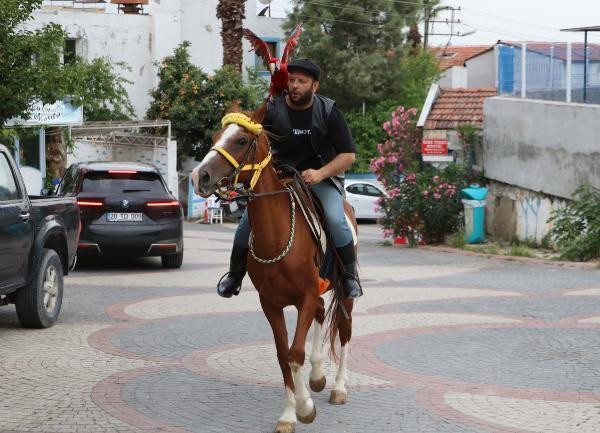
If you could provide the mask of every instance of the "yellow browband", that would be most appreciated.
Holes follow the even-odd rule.
[[[234,123],[239,125],[243,127],[254,134],[254,135],[258,135],[262,130],[262,125],[253,121],[245,114],[236,112],[226,114],[221,120],[222,128],[229,124]]]
[[[216,151],[226,158],[234,167],[238,172],[235,177],[234,181],[234,185],[238,183],[239,172],[243,171],[256,170],[251,179],[249,189],[251,192],[257,182],[262,170],[271,160],[271,152],[259,163],[247,164],[240,167],[240,165],[233,156],[222,147],[213,146],[211,149]],[[223,127],[229,124],[234,123],[243,127],[257,136],[262,130],[262,125],[254,122],[247,116],[242,113],[229,113],[223,117],[221,122]]]

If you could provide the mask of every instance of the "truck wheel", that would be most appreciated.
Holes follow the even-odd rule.
[[[179,268],[182,266],[183,258],[183,248],[181,251],[175,254],[161,256],[161,259],[163,268]]]
[[[61,307],[63,294],[63,269],[61,261],[57,253],[51,249],[43,249],[39,266],[31,283],[17,291],[15,301],[17,314],[19,321],[23,327],[32,328],[46,328],[52,326],[57,319],[59,315]]]

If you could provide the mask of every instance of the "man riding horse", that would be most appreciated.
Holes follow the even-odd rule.
[[[355,162],[356,147],[341,111],[335,106],[335,101],[316,93],[319,87],[320,68],[309,59],[297,59],[287,64],[288,78],[287,91],[270,98],[263,126],[269,132],[273,157],[277,165],[290,165],[300,172],[304,181],[320,199],[328,228],[337,252],[344,266],[344,294],[346,298],[357,298],[363,295],[357,272],[357,260],[352,231],[344,213],[343,173]],[[219,295],[228,298],[239,294],[243,277],[246,273],[247,256],[249,248],[250,222],[246,210],[242,217],[235,234],[229,270],[219,281],[217,289]]]

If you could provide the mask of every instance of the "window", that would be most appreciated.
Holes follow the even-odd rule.
[[[71,166],[64,175],[58,189],[58,195],[65,195],[73,192],[75,184],[75,180],[76,166]]]
[[[113,174],[103,171],[91,172],[86,173],[84,178],[81,190],[82,192],[103,193],[111,192],[115,194],[133,192],[142,192],[165,193],[166,191],[158,174],[150,172],[141,172],[133,174]]]
[[[15,181],[14,176],[7,158],[5,154],[0,154],[0,201],[15,200],[19,198],[19,195]]]
[[[369,184],[357,183],[358,184],[353,184],[347,187],[347,191],[353,194],[367,196],[379,197],[384,194],[377,188]]]
[[[65,42],[63,54],[63,63],[65,65],[74,63],[77,53],[77,39],[66,38]]]
[[[260,72],[269,72],[267,67],[265,66],[261,57],[257,55],[255,55],[255,66],[257,71]],[[277,57],[278,53],[277,46],[278,48],[278,43],[275,41],[265,41],[265,42],[269,48],[270,53],[273,57]]]

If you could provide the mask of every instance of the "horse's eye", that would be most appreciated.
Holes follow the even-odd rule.
[[[244,137],[243,137],[239,139],[238,140],[238,145],[243,146],[244,146],[248,144],[248,139]]]

